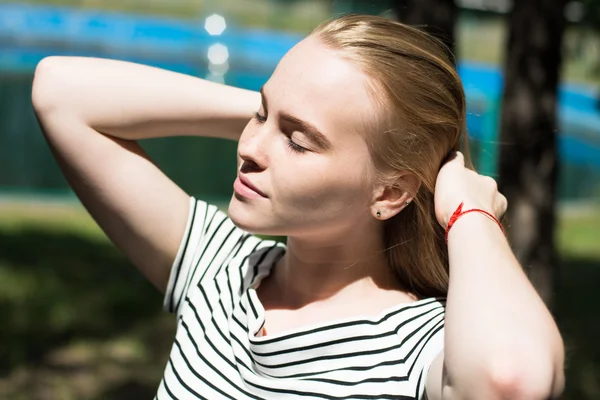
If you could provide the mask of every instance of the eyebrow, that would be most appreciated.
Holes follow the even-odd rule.
[[[280,112],[280,117],[285,120],[300,127],[300,131],[306,135],[311,140],[324,150],[328,150],[332,147],[331,143],[324,134],[323,134],[313,125],[307,122],[289,114],[284,112]],[[267,100],[264,91],[264,87],[261,87],[260,91],[262,98],[263,105],[267,110]]]

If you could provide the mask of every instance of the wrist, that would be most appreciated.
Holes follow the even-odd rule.
[[[480,213],[468,213],[456,221],[452,228],[448,231],[447,240],[448,248],[455,247],[457,244],[464,245],[471,247],[475,243],[480,241],[480,239],[487,238],[494,240],[506,239],[504,232],[500,229],[496,223]]]
[[[494,214],[484,209],[475,207],[465,207],[464,203],[461,203],[454,212],[449,218],[446,225],[445,230],[445,237],[446,243],[448,243],[450,231],[457,224],[459,220],[466,218],[467,216],[471,216],[475,215],[494,224],[498,230],[504,234],[504,229],[500,221],[496,218]]]

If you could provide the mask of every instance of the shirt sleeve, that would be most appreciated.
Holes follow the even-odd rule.
[[[163,307],[166,311],[180,315],[189,289],[198,283],[208,273],[210,268],[218,269],[226,257],[246,233],[234,225],[227,215],[214,206],[190,196],[189,214],[186,228],[175,259],[171,268],[170,275],[163,303]]]
[[[417,399],[422,400],[427,399],[425,391],[430,366],[439,354],[444,348],[444,320],[442,314],[442,318],[436,322],[429,332],[427,340],[420,351],[417,362],[417,366],[421,372],[419,377],[417,391]],[[445,306],[445,301],[441,301],[439,304]]]

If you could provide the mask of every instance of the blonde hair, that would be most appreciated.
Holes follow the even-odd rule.
[[[417,29],[382,17],[362,15],[347,15],[321,24],[310,35],[361,69],[368,78],[373,100],[381,115],[374,125],[375,133],[367,142],[377,172],[377,179],[384,181],[391,171],[409,171],[422,182],[411,204],[384,224],[388,263],[394,270],[402,287],[421,297],[446,296],[448,288],[448,259],[443,230],[436,220],[434,208],[434,192],[437,175],[444,160],[452,150],[459,150],[462,142],[467,161],[465,99],[463,87],[447,49],[440,41]]]

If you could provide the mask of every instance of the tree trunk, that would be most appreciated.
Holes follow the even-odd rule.
[[[510,240],[517,257],[527,272],[530,279],[548,306],[552,306],[557,259],[554,243],[557,167],[556,111],[557,93],[561,63],[561,46],[565,23],[564,12],[565,0],[529,0],[515,2],[509,20],[509,30],[501,120],[500,142],[499,185],[501,192],[507,197],[509,206],[507,217]]]
[[[453,56],[455,53],[455,41],[454,28],[457,15],[457,9],[454,0],[396,0],[394,10],[400,21],[406,24],[419,27],[442,41],[450,50]]]

